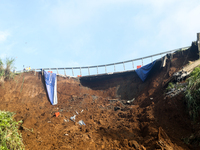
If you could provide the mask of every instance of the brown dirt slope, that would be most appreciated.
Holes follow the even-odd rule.
[[[138,84],[134,89],[131,85],[127,86],[127,80],[132,79],[127,76],[124,80],[123,88],[120,89],[120,84],[117,85],[117,79],[112,81],[112,87],[107,85],[103,88],[97,89],[93,84],[93,88],[89,85],[82,85],[78,80],[60,77],[58,75],[58,105],[52,106],[48,100],[42,74],[38,72],[35,76],[33,72],[24,73],[15,76],[14,80],[5,82],[1,87],[0,94],[0,109],[8,111],[16,112],[15,119],[18,121],[23,119],[23,123],[20,128],[25,146],[27,150],[52,150],[57,149],[61,150],[74,149],[86,149],[90,150],[101,149],[124,149],[143,150],[148,149],[177,150],[200,149],[199,145],[187,145],[183,139],[198,131],[198,127],[194,126],[186,113],[183,101],[183,97],[181,94],[173,98],[164,99],[164,88],[165,82],[169,80],[174,72],[182,68],[182,66],[195,59],[190,50],[181,53],[177,53],[172,60],[168,60],[166,68],[159,69],[159,64],[153,68],[143,87],[138,91],[137,95],[131,94],[131,90],[133,90],[143,83],[138,79]],[[121,93],[129,91],[129,95],[124,97],[133,98],[135,95],[135,101],[127,105],[127,99],[119,96],[119,88]],[[87,126],[80,126],[78,123],[79,120],[83,120]],[[69,119],[72,115],[76,115],[75,123]],[[54,112],[60,112],[59,118],[54,116]]]

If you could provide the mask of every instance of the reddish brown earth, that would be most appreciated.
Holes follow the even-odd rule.
[[[7,81],[1,86],[0,95],[0,110],[12,111],[16,113],[15,117],[16,121],[23,120],[23,124],[20,128],[25,146],[27,150],[52,150],[57,149],[61,150],[74,149],[86,149],[90,150],[101,149],[123,149],[152,150],[156,149],[169,150],[179,150],[200,149],[200,146],[194,143],[190,144],[186,144],[183,139],[185,139],[193,134],[197,134],[199,130],[199,125],[193,123],[186,112],[183,100],[183,95],[181,94],[173,98],[164,99],[165,83],[171,77],[174,72],[179,70],[182,66],[195,59],[192,54],[189,54],[187,50],[184,54],[179,54],[175,55],[171,62],[168,62],[165,68],[160,69],[159,64],[153,68],[148,78],[144,83],[133,73],[117,75],[117,77],[112,77],[101,79],[96,78],[94,82],[85,81],[83,85],[79,80],[60,77],[58,75],[58,104],[54,106],[51,105],[47,97],[43,79],[41,72],[34,75],[34,72],[23,73],[15,76],[14,80]],[[70,117],[76,114],[76,110],[79,114],[76,117],[76,122],[70,121]],[[126,100],[135,98],[135,101],[130,105],[126,105]],[[87,126],[80,126],[77,122],[82,119]],[[60,112],[59,118],[54,116],[54,112]],[[121,108],[116,111],[114,109],[117,105]],[[67,123],[63,120],[69,120]],[[133,92],[137,89],[137,92]]]

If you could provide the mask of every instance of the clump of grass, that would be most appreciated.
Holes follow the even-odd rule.
[[[1,58],[0,61],[0,79],[1,83],[5,81],[3,80],[14,78],[14,74],[15,75],[11,70],[15,69],[14,65],[15,59],[13,58],[6,58],[5,63],[5,65],[2,60]]]
[[[193,71],[190,75],[190,76],[187,80],[188,84],[187,89],[185,92],[185,100],[187,108],[187,110],[191,118],[195,121],[198,116],[199,116],[200,106],[200,68],[198,67],[193,70]]]
[[[168,91],[171,89],[173,89],[175,86],[175,84],[171,82],[167,85],[169,86],[165,89]]]
[[[6,58],[6,62],[5,71],[4,78],[7,79],[14,78],[14,73],[10,70],[12,70],[16,67],[14,67],[14,63],[15,59],[13,58]]]
[[[24,144],[23,144],[21,135],[18,132],[18,128],[20,123],[22,123],[22,121],[17,122],[13,119],[14,113],[6,111],[0,111],[0,150],[6,150],[10,149],[15,150],[24,150]]]

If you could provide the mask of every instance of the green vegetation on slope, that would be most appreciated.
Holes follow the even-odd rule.
[[[13,120],[14,113],[10,112],[2,111],[0,109],[0,150],[23,150],[24,148],[24,144],[23,144],[21,135],[18,132],[19,124],[23,122],[21,121],[17,122]],[[10,70],[14,69],[14,61],[16,61],[12,58],[6,58],[5,65],[1,59],[0,60],[0,80],[2,84],[4,81],[4,80],[8,79],[8,80],[14,77],[14,73]]]
[[[0,150],[23,150],[24,148],[24,144],[22,142],[22,138],[20,134],[18,132],[19,123],[22,123],[22,121],[17,122],[13,120],[14,113],[10,112],[2,111],[0,111]]]
[[[2,83],[5,79],[9,79],[14,77],[14,74],[11,70],[15,68],[14,65],[14,63],[15,59],[13,58],[6,58],[5,65],[2,60],[1,58],[0,61],[0,79]]]
[[[200,106],[200,68],[198,67],[193,70],[193,71],[190,75],[190,76],[187,80],[188,84],[187,89],[185,93],[185,100],[188,112],[191,118],[194,120],[199,116]]]

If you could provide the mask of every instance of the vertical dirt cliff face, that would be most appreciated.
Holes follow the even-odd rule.
[[[115,97],[123,99],[131,99],[139,92],[142,87],[137,85],[143,84],[141,80],[135,72],[136,71],[129,71],[131,72],[122,73],[118,73],[111,75],[106,75],[90,77],[81,78],[80,81],[82,85],[90,88],[96,90],[102,90],[111,89],[116,90],[112,92],[115,93]]]
[[[141,97],[141,95],[144,95],[147,97],[151,96],[155,91],[159,87],[173,75],[173,73],[179,70],[190,61],[194,61],[194,60],[198,59],[197,51],[197,47],[194,43],[191,48],[185,51],[176,52],[173,56],[173,59],[167,59],[166,64],[166,65],[163,69],[161,66],[162,60],[157,60],[154,66],[150,72],[146,80],[143,82],[139,77],[135,71],[131,71],[122,73],[116,73],[109,75],[104,75],[87,77],[83,77],[79,80],[83,86],[88,87],[95,90],[105,90],[109,89],[116,90],[112,92],[115,93],[115,97],[120,99],[129,100],[133,99],[134,98]]]
[[[62,150],[71,149],[134,149],[140,150],[151,149],[164,149],[169,150],[173,149],[182,150],[186,150],[191,149],[190,145],[186,145],[180,138],[191,135],[195,128],[191,125],[191,121],[186,113],[181,94],[171,99],[164,99],[163,94],[165,87],[163,87],[167,81],[171,78],[174,72],[179,70],[185,64],[196,59],[196,53],[194,45],[193,48],[187,51],[176,53],[171,61],[168,58],[166,67],[160,68],[160,60],[155,64],[145,82],[142,82],[134,71],[110,75],[82,78],[79,80],[70,78],[64,78],[57,75],[57,84],[58,104],[54,106],[51,105],[47,96],[43,78],[41,73],[34,74],[34,72],[23,73],[15,76],[14,80],[7,81],[1,86],[0,95],[0,109],[9,111],[16,112],[15,119],[18,121],[23,119],[23,123],[20,129],[26,149],[34,150],[41,149],[58,149]],[[75,122],[69,119],[76,114]],[[86,125],[85,126],[78,123],[81,119]],[[135,98],[135,101],[128,103],[128,100]],[[55,117],[55,112],[60,112],[59,116]],[[196,148],[200,148],[198,145]]]

